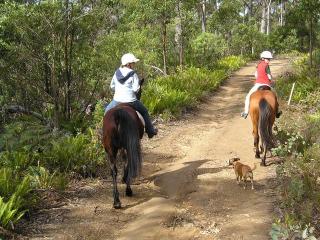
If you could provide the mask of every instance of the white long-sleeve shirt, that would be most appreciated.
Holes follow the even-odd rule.
[[[122,84],[118,81],[121,76],[124,77],[128,75],[129,73],[133,71],[133,70],[127,67],[120,67],[119,69],[121,74],[119,76],[119,72],[115,72],[111,82],[110,87],[115,93],[113,98],[115,101],[124,103],[129,102],[133,102],[137,100],[136,96],[136,92],[140,89],[139,80],[139,79],[136,73],[132,76],[129,78]]]

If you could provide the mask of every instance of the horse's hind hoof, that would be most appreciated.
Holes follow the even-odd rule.
[[[115,203],[114,202],[113,207],[116,209],[121,209],[121,203],[119,202]]]
[[[256,154],[255,157],[256,159],[260,159],[260,155]]]
[[[261,161],[260,166],[262,166],[266,167],[266,164],[262,162]]]
[[[133,196],[133,192],[132,192],[131,188],[126,188],[126,196],[131,197]]]

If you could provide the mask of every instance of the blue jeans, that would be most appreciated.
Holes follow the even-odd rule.
[[[140,113],[144,119],[145,123],[145,127],[146,133],[151,134],[152,134],[156,131],[155,130],[153,126],[151,121],[150,116],[146,107],[138,100],[135,101],[130,103],[130,105],[132,105],[134,109]]]
[[[112,100],[105,108],[105,112],[103,113],[105,113],[111,109],[115,107],[119,104],[121,103],[114,100]]]

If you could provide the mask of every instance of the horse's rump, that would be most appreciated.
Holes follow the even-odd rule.
[[[260,135],[262,146],[264,151],[264,156],[262,160],[263,165],[265,165],[266,151],[271,149],[274,145],[274,140],[272,132],[272,127],[274,123],[277,110],[278,106],[276,95],[272,91],[268,90],[261,90],[253,93],[250,98],[250,115],[252,122],[253,128],[254,144],[256,151],[256,157],[258,158],[260,157],[259,140],[259,135]]]
[[[128,103],[122,103],[111,109],[105,114],[103,122],[108,124],[111,127],[115,127],[115,124],[119,122],[119,117],[124,117],[123,114],[125,114],[121,111],[123,110],[130,116],[133,121],[134,119],[134,123],[129,122],[130,125],[135,124],[134,127],[138,129],[140,140],[143,136],[144,132],[144,127],[135,109]],[[103,124],[103,129],[108,129],[108,125]],[[115,116],[117,117],[117,121],[115,121]]]
[[[143,130],[142,125],[134,109],[129,105],[125,104],[121,104],[114,108],[113,108],[106,113],[103,120],[103,144],[106,151],[109,155],[115,154],[113,153],[122,148],[126,150],[127,157],[128,161],[128,181],[135,177],[140,173],[142,164],[141,155],[140,139],[143,134]]]

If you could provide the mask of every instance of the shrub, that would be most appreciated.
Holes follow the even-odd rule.
[[[280,118],[278,129],[276,135],[280,145],[276,148],[272,150],[285,159],[284,164],[277,167],[277,172],[281,197],[279,201],[282,215],[279,222],[274,225],[271,233],[272,239],[290,239],[293,235],[303,239],[313,239],[320,234],[319,220],[320,212],[320,152],[320,116],[319,109],[320,103],[319,92],[320,86],[319,79],[314,75],[312,70],[306,64],[306,56],[297,60],[295,66],[295,73],[283,77],[277,86],[277,90],[282,96],[289,95],[291,83],[296,82],[296,87],[293,98],[293,104],[285,114],[285,118]]]
[[[204,66],[209,68],[214,66],[214,65],[217,61],[219,59],[224,56],[227,49],[227,44],[223,37],[211,33],[205,32],[203,32],[194,39],[191,44],[192,52],[192,56],[194,63],[195,66],[203,67]]]
[[[308,60],[307,55],[302,56],[293,62],[295,72],[289,75],[285,75],[277,80],[276,90],[280,97],[288,99],[291,89],[293,83],[296,83],[294,91],[292,97],[292,103],[303,103],[309,96],[313,92],[317,90],[320,86],[319,78],[311,72],[313,70],[305,66]]]
[[[48,169],[54,170],[58,169],[60,172],[64,172],[73,171],[81,174],[84,176],[90,176],[96,172],[96,168],[103,160],[103,150],[96,134],[93,129],[89,129],[87,134],[79,134],[76,136],[66,136],[57,140],[53,140],[50,144],[50,148],[43,154],[42,165]]]
[[[227,78],[229,73],[230,73],[245,63],[245,59],[238,57],[231,56],[220,60],[216,63],[217,70],[209,70],[192,67],[187,69],[178,71],[175,75],[172,75],[158,78],[149,82],[144,89],[142,96],[142,100],[149,110],[151,114],[161,114],[165,113],[171,116],[179,116],[182,110],[188,107],[195,106],[200,99],[207,93],[217,88],[225,78]]]
[[[225,69],[230,72],[238,69],[242,66],[247,62],[247,59],[243,57],[239,56],[230,56],[223,58],[217,62],[219,63],[217,64],[219,68]]]

